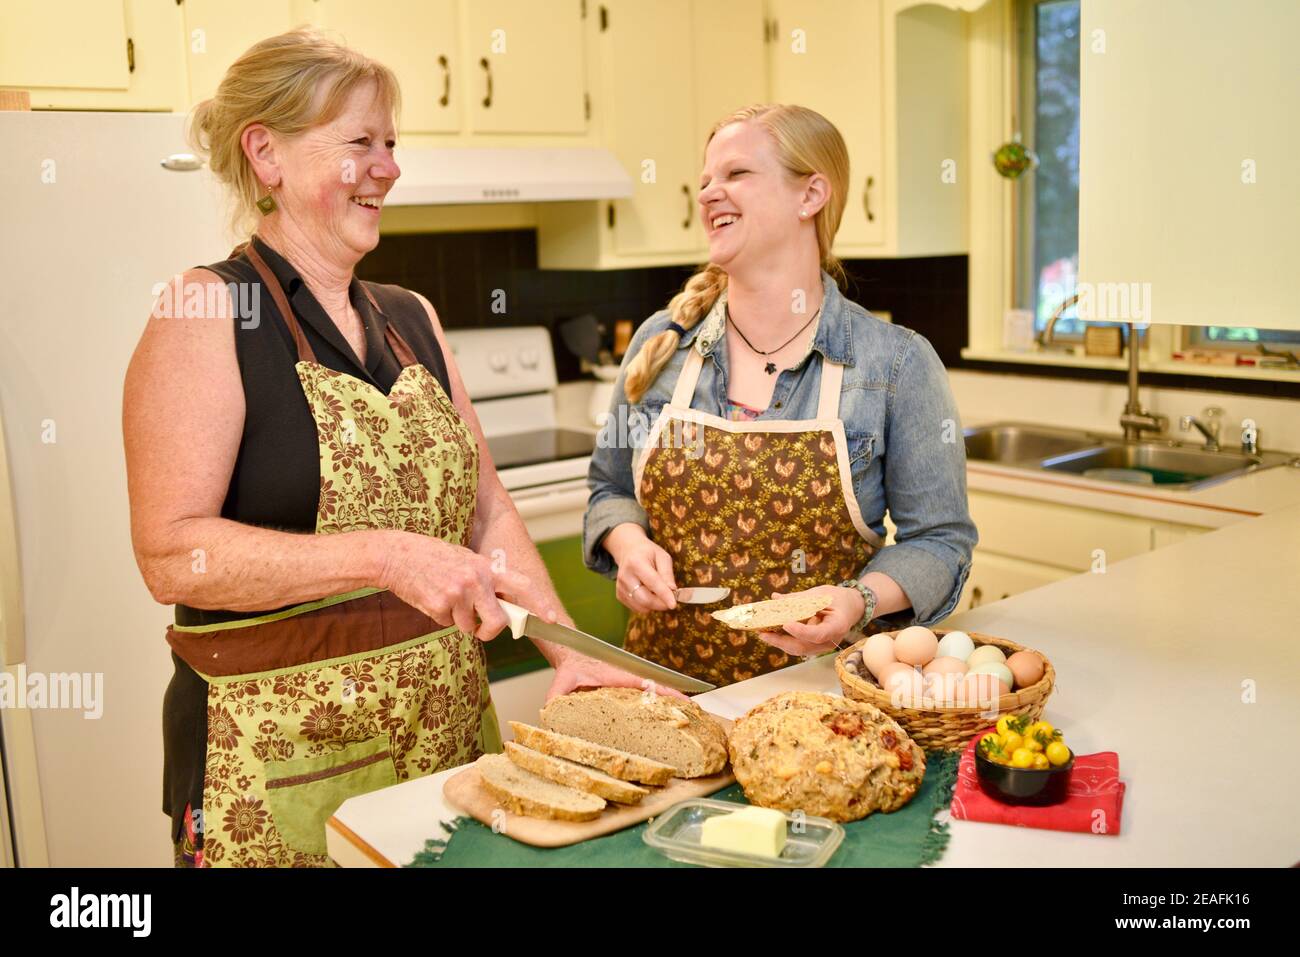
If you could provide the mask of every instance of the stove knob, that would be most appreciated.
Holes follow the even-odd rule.
[[[531,348],[520,351],[520,361],[524,368],[531,369],[536,369],[539,363],[540,355],[538,349]]]
[[[505,372],[508,366],[508,355],[502,351],[493,351],[489,356],[489,364],[492,370],[499,373]]]

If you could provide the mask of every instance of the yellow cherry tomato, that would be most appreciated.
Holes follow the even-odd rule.
[[[1036,770],[1047,770],[1051,766],[1048,757],[1042,752],[1034,753],[1033,768]]]
[[[1005,735],[1009,729],[1009,722],[1013,719],[1013,715],[1008,713],[1000,716],[996,724],[996,730],[999,735]]]
[[[1011,766],[1017,768],[1029,768],[1033,766],[1034,760],[1034,753],[1023,747],[1013,753],[1011,759]]]
[[[1024,738],[1019,734],[1014,731],[1008,731],[1003,737],[1003,747],[1009,753],[1014,753],[1014,751],[1024,746]]]
[[[1070,758],[1070,751],[1063,741],[1057,740],[1047,746],[1045,754],[1049,762],[1054,766],[1061,766],[1067,763]]]
[[[1040,720],[1032,724],[1027,732],[1027,736],[1033,736],[1037,737],[1040,733],[1050,740],[1055,735],[1055,729],[1049,722]]]
[[[1044,745],[1038,738],[1027,735],[1023,738],[1022,747],[1035,753],[1044,751]]]

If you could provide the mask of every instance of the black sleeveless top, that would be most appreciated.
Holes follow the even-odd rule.
[[[292,335],[250,261],[242,252],[238,257],[204,267],[236,287],[230,292],[238,314],[234,319],[235,341],[245,400],[244,432],[220,516],[237,522],[288,531],[309,533],[315,530],[320,483],[320,456],[315,423],[294,366],[298,359]],[[348,298],[365,325],[366,359],[364,366],[291,264],[262,240],[253,238],[256,248],[280,283],[319,364],[357,377],[388,393],[402,368],[384,338],[386,323],[393,323],[419,360],[451,395],[446,363],[425,308],[413,294],[396,286],[352,280]],[[171,815],[173,841],[180,837],[186,804],[201,809],[207,738],[206,683],[173,652],[174,674],[164,698],[164,813]],[[175,623],[194,626],[265,615],[281,609],[239,612],[201,609],[175,605]],[[382,312],[374,310],[362,287],[372,294]]]

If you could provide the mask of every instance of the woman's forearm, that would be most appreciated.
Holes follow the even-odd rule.
[[[877,598],[877,603],[873,617],[880,617],[910,608],[911,602],[901,586],[892,577],[880,572],[868,572],[860,578],[862,583],[871,588]]]
[[[184,604],[194,608],[240,611],[269,610],[366,587],[385,587],[388,563],[397,557],[405,531],[371,530],[325,535],[277,531],[215,517],[180,520],[154,536],[157,544],[137,543],[137,561],[152,596],[162,604]]]

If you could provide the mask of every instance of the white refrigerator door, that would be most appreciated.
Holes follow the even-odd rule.
[[[11,673],[24,665],[29,682],[45,677],[81,691],[81,707],[30,709],[25,740],[5,740],[20,864],[40,860],[43,840],[51,866],[168,865],[171,860],[167,821],[161,813],[161,705],[172,665],[163,634],[171,612],[153,602],[137,570],[131,547],[120,417],[124,371],[154,301],[154,287],[186,268],[225,258],[231,247],[224,200],[207,171],[173,172],[160,165],[171,154],[186,152],[182,116],[165,114],[0,112],[0,188],[4,209],[0,241],[0,397],[17,531],[23,610],[24,661],[5,661]]]

